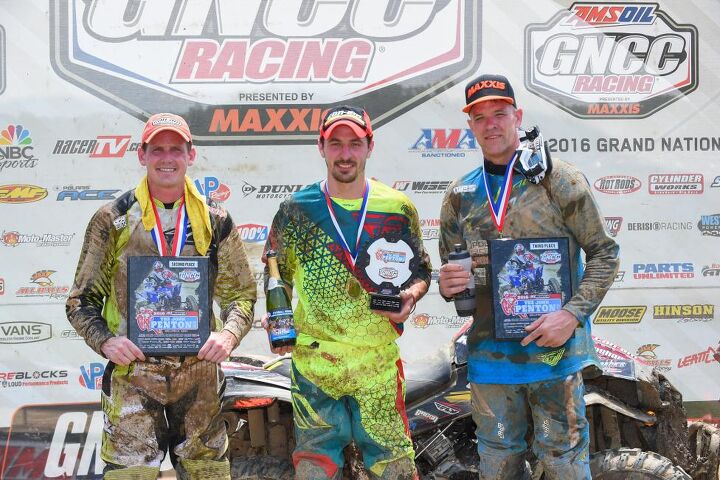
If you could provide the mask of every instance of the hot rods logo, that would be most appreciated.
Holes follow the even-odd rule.
[[[475,73],[480,63],[481,35],[480,3],[472,0],[414,1],[377,2],[373,0],[299,1],[256,0],[195,2],[190,0],[143,2],[132,0],[57,0],[51,10],[51,62],[56,73],[68,81],[145,121],[149,112],[168,110],[186,114],[196,143],[217,144],[314,143],[322,113],[341,97],[343,101],[366,106],[378,127]],[[143,51],[143,62],[137,62],[137,51]]]
[[[546,23],[527,25],[525,32],[526,46],[525,51],[526,85],[529,90],[575,116],[582,118],[645,118],[696,89],[698,85],[698,34],[695,26],[678,24],[655,3],[619,3],[575,2],[566,10],[561,10]]]

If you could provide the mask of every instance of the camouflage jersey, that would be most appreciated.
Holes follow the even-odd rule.
[[[100,347],[109,337],[127,335],[127,257],[132,256],[155,256],[160,254],[149,232],[144,229],[140,205],[135,196],[135,190],[130,190],[114,201],[103,206],[94,214],[87,228],[73,287],[70,293],[66,307],[68,318],[76,330],[93,350],[102,355]],[[209,290],[221,308],[220,320],[211,313],[211,331],[228,330],[239,340],[247,333],[252,325],[256,288],[240,237],[229,214],[222,208],[210,203],[209,210],[212,239],[207,255],[209,259]],[[162,204],[156,201],[167,244],[171,246],[174,233],[174,223],[178,210],[178,202],[170,209],[164,209]],[[181,256],[198,256],[191,229],[188,227],[187,238]]]
[[[266,249],[271,248],[277,251],[281,278],[297,292],[298,300],[294,314],[298,337],[298,345],[293,352],[293,360],[297,368],[312,381],[323,383],[323,389],[332,381],[323,382],[302,365],[312,361],[317,344],[333,349],[333,356],[353,355],[357,352],[379,351],[388,346],[387,355],[379,355],[386,360],[397,357],[397,347],[394,341],[402,333],[402,325],[396,325],[386,317],[372,312],[369,308],[369,292],[373,290],[365,273],[358,269],[355,276],[340,244],[332,222],[321,186],[319,181],[294,194],[282,203],[274,219]],[[373,239],[392,234],[405,235],[413,242],[420,257],[417,278],[429,284],[431,271],[429,256],[423,247],[417,211],[405,194],[370,179],[370,194],[367,205],[366,219],[360,241],[361,248]],[[333,199],[333,207],[344,237],[351,243],[357,238],[358,213],[362,200]],[[346,365],[357,364],[363,369],[362,361],[348,358],[338,364]],[[311,346],[311,352],[301,346]],[[354,280],[357,276],[360,287]]]
[[[591,337],[589,316],[598,306],[612,283],[619,264],[619,247],[604,229],[604,222],[586,179],[578,169],[567,163],[555,159],[552,171],[539,186],[532,184],[519,174],[513,176],[511,193],[504,223],[503,238],[567,237],[569,241],[573,295],[563,308],[579,319],[581,328],[561,347],[539,347],[534,342],[523,348],[519,342],[507,341],[498,342],[493,339],[493,320],[488,263],[488,240],[500,237],[490,212],[482,174],[483,168],[477,168],[452,183],[445,194],[440,215],[441,228],[439,245],[441,261],[444,265],[455,243],[466,243],[473,260],[476,288],[477,307],[469,337],[469,379],[475,383],[520,384],[562,378],[592,364],[599,365]],[[496,195],[506,168],[486,163],[491,194]],[[585,251],[586,263],[584,273],[580,259],[580,249]]]

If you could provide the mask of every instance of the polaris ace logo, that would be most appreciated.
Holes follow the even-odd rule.
[[[525,50],[526,86],[532,92],[579,118],[645,118],[696,89],[698,82],[698,34],[694,25],[678,25],[654,3],[608,3],[576,2],[567,10],[562,10],[546,23],[527,25],[525,32],[526,46]]]
[[[370,113],[377,128],[472,75],[479,68],[482,36],[480,2],[469,0],[399,0],[388,2],[365,0],[304,1],[300,0],[208,0],[204,1],[170,0],[143,2],[132,0],[55,0],[50,13],[51,62],[57,75],[144,121],[155,111],[174,111],[186,116],[197,144],[220,144],[315,143],[322,113],[339,102],[363,105]],[[140,50],[144,59],[136,60]]]

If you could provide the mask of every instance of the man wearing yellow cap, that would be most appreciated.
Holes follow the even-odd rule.
[[[220,415],[219,391],[223,382],[219,362],[227,358],[252,325],[256,288],[240,237],[228,212],[200,194],[185,173],[197,156],[186,120],[176,115],[161,113],[152,116],[146,123],[138,156],[147,173],[138,186],[97,210],[88,225],[73,287],[66,305],[68,319],[93,350],[108,359],[102,382],[102,405],[105,417],[101,456],[106,463],[105,479],[156,479],[167,449],[180,478],[201,479],[230,479],[229,463],[225,455],[228,443],[225,427]],[[128,337],[128,286],[128,261],[130,257],[166,255],[188,257],[204,256],[209,258],[208,295],[219,304],[221,311],[219,320],[210,312],[210,335],[195,356],[147,356]]]

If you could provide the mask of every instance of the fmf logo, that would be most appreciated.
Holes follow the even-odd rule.
[[[91,158],[122,158],[127,151],[137,151],[140,147],[140,143],[131,143],[131,135],[101,135],[94,139],[77,139],[57,140],[52,153],[54,155],[87,155]]]
[[[609,233],[611,237],[616,237],[622,225],[623,217],[604,217],[607,232]]]
[[[704,190],[704,179],[702,174],[651,174],[648,178],[648,190],[650,194],[701,194]]]
[[[560,11],[546,23],[528,25],[525,30],[525,75],[527,89],[578,118],[645,118],[695,90],[698,84],[698,34],[695,25],[679,25],[654,3],[615,3],[575,2],[568,9]]]
[[[266,242],[268,235],[268,226],[264,225],[256,224],[243,224],[237,226],[237,229],[243,242],[255,243]]]
[[[56,73],[64,79],[145,121],[149,112],[171,110],[185,115],[197,144],[315,143],[321,115],[341,97],[344,103],[364,105],[371,114],[376,128],[469,77],[479,68],[482,36],[480,2],[469,0],[424,1],[406,0],[379,3],[374,0],[347,0],[307,2],[274,0],[146,2],[139,9],[135,0],[57,0],[51,10],[51,61]],[[143,51],[144,62],[133,61],[137,51]]]
[[[635,177],[629,176],[614,175],[612,176],[607,176],[597,179],[594,184],[595,189],[602,193],[609,194],[628,194],[638,191],[641,187],[641,181]]]
[[[711,236],[720,237],[720,214],[714,214],[712,215],[702,215],[698,222],[697,227],[701,232],[705,236]]]
[[[409,151],[415,153],[420,153],[422,158],[442,158],[453,157],[464,158],[467,150],[477,150],[477,142],[475,137],[470,129],[421,129],[420,135],[411,146]]]
[[[103,364],[98,362],[94,362],[87,365],[81,365],[80,368],[79,384],[86,388],[93,390],[100,390],[102,387],[102,379],[105,368]]]
[[[597,311],[593,321],[594,324],[612,324],[635,323],[639,323],[645,314],[647,307],[645,306],[602,306]]]
[[[229,186],[221,182],[215,177],[206,177],[203,179],[196,179],[194,183],[202,195],[209,196],[213,201],[220,202],[226,202],[230,196],[231,190]]]
[[[47,189],[35,185],[21,184],[13,184],[9,185],[4,185],[0,186],[0,203],[9,203],[13,204],[18,203],[26,203],[35,202],[44,199],[48,194]]]

